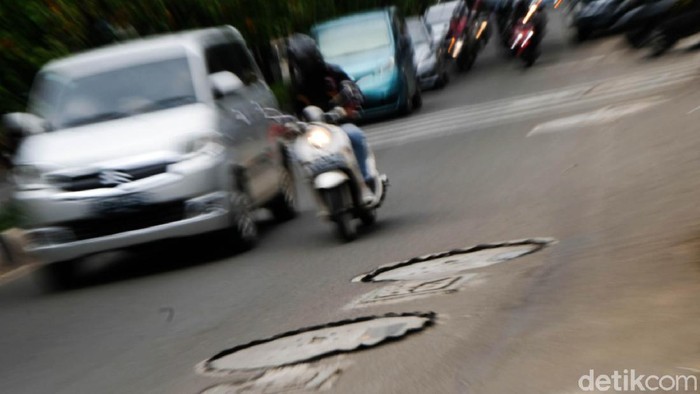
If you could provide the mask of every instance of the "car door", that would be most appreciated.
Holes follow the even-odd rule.
[[[232,72],[244,82],[244,87],[235,93],[216,99],[216,107],[219,115],[221,131],[226,135],[227,139],[233,146],[233,154],[230,158],[232,165],[250,198],[255,202],[259,200],[261,187],[258,176],[259,144],[257,136],[260,120],[257,114],[258,110],[250,99],[250,89],[242,77],[240,68],[237,64],[236,55],[232,46],[234,41],[225,41],[208,46],[205,50],[205,57],[209,74],[224,71]]]
[[[251,163],[250,174],[254,178],[255,198],[264,201],[270,198],[278,191],[280,171],[279,164],[279,151],[276,140],[270,133],[270,124],[265,114],[264,108],[277,107],[276,99],[267,85],[244,42],[238,40],[231,43],[229,47],[232,58],[235,59],[236,74],[245,84],[246,99],[251,107],[249,116],[251,123],[251,138],[253,159]]]

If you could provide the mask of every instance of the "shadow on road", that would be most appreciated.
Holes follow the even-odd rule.
[[[220,262],[245,253],[236,251],[229,245],[220,243],[221,238],[210,234],[192,237],[167,240],[151,243],[127,250],[106,253],[89,257],[79,263],[74,284],[67,291],[134,279],[176,271],[194,268],[206,264]],[[268,234],[283,225],[293,225],[293,222],[280,224],[271,219],[258,221],[258,230],[262,243]]]

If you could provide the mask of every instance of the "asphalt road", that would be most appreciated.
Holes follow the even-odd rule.
[[[700,194],[700,54],[679,50],[653,62],[627,50],[615,37],[578,47],[569,45],[559,17],[553,14],[541,61],[528,71],[501,56],[493,42],[469,74],[455,75],[446,89],[425,93],[425,107],[414,116],[366,126],[381,166],[393,183],[376,227],[364,230],[356,242],[339,244],[326,224],[317,219],[308,194],[301,188],[302,216],[281,226],[264,222],[261,242],[253,252],[224,257],[203,239],[157,245],[141,253],[93,259],[79,289],[44,295],[28,275],[0,286],[0,393],[196,393],[232,378],[203,376],[194,366],[221,350],[295,329],[355,317],[395,312],[434,311],[438,323],[422,332],[372,349],[335,357],[347,363],[330,391],[353,393],[576,393],[581,375],[634,369],[644,374],[697,374],[700,370],[700,213],[697,201]],[[350,282],[354,277],[386,263],[471,245],[534,237],[551,237],[559,241],[537,253],[476,271],[478,275],[457,293],[365,308],[348,308],[352,301],[381,285]]]

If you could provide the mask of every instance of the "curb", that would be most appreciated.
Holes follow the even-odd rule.
[[[0,283],[22,275],[30,270],[29,268],[33,265],[34,261],[23,249],[27,242],[23,231],[17,228],[13,228],[0,233]]]

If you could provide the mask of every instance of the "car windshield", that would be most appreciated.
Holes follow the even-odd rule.
[[[318,32],[318,41],[319,47],[324,57],[329,58],[335,58],[377,49],[389,47],[391,43],[390,34],[388,23],[384,19],[376,18],[352,23],[330,26]]]
[[[54,129],[84,125],[193,103],[197,101],[187,58],[182,57],[173,59],[135,65],[73,79],[52,72],[40,73],[37,78],[31,100],[30,110],[49,121]]]
[[[429,37],[427,33],[426,29],[423,23],[419,20],[408,20],[407,23],[409,33],[411,37],[412,42],[416,45],[425,43],[429,41]]]
[[[429,24],[433,24],[449,22],[458,4],[457,1],[447,3],[439,4],[429,8],[425,16],[426,20]]]

